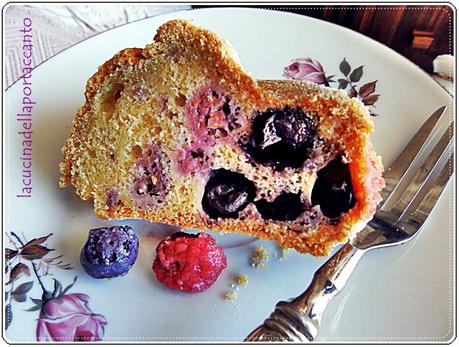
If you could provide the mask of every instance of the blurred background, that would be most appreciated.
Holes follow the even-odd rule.
[[[345,6],[334,5],[332,6],[291,6],[290,10],[287,6],[254,6],[258,8],[286,11],[312,17],[352,29],[374,39],[396,51],[415,63],[429,73],[433,72],[432,62],[438,56],[444,54],[453,54],[453,40],[454,14],[452,8],[444,5],[436,6],[431,5],[425,6],[408,6],[402,5],[382,6],[378,5],[360,6]],[[193,8],[202,8],[211,6],[193,6]]]
[[[14,4],[7,7],[4,16],[5,47],[4,82],[5,89],[17,80],[20,75],[20,56],[22,52],[21,37],[22,19],[27,16],[33,20],[34,38],[34,67],[63,50],[87,38],[114,27],[145,18],[171,12],[212,6],[136,4],[50,4],[18,5]],[[433,60],[440,55],[453,55],[453,42],[454,14],[451,7],[444,5],[425,5],[409,6],[405,5],[389,6],[348,6],[344,5],[324,6],[285,6],[250,6],[252,7],[291,12],[316,18],[343,26],[368,36],[393,49],[415,63],[429,74],[433,73]],[[449,83],[442,79],[434,76],[440,84]]]

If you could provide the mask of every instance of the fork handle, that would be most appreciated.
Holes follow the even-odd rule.
[[[277,303],[275,310],[265,322],[255,329],[244,341],[281,341],[304,342],[313,341],[317,335],[322,315],[326,307],[333,297],[341,291],[365,251],[357,248],[349,242],[343,246],[325,263],[316,271],[309,286],[302,294],[295,298]]]

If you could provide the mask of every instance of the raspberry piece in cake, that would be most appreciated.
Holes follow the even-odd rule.
[[[156,207],[164,201],[165,197],[169,191],[169,178],[166,171],[163,166],[163,154],[161,148],[155,143],[151,143],[139,151],[138,155],[141,157],[135,162],[134,179],[131,190],[131,193],[137,205],[146,208]]]
[[[240,108],[227,92],[226,94],[220,87],[214,86],[204,86],[194,93],[186,105],[185,109],[191,129],[198,142],[214,144],[216,139],[226,137],[234,130],[241,127],[244,119],[241,114]]]

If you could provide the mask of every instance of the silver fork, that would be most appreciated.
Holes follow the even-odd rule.
[[[308,288],[298,297],[277,304],[273,313],[247,337],[245,341],[280,341],[303,342],[313,341],[317,335],[323,312],[332,298],[341,291],[361,258],[367,251],[378,248],[402,244],[416,236],[438,199],[453,171],[453,122],[445,122],[446,106],[440,108],[429,117],[392,165],[386,171],[384,175],[386,186],[382,193],[383,200],[378,211],[366,227],[350,240],[316,271]]]

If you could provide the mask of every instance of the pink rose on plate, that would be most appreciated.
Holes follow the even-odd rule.
[[[103,338],[104,327],[107,323],[105,317],[99,314],[94,314],[90,309],[88,304],[89,298],[86,294],[74,293],[59,296],[44,302],[41,308],[36,331],[36,337],[38,341],[99,341]]]
[[[324,70],[321,64],[316,60],[309,58],[300,58],[292,61],[289,65],[284,68],[284,76],[291,79],[302,80],[318,84],[323,84],[326,82],[326,78]]]

